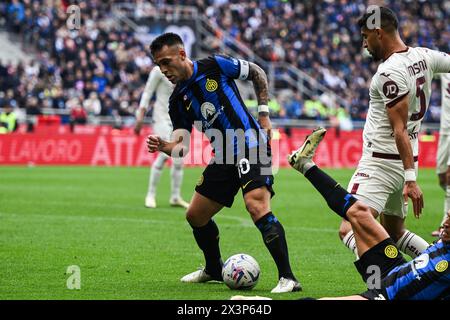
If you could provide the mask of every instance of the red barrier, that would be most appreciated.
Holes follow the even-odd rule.
[[[146,135],[150,133],[150,129],[144,130],[140,136],[134,135],[131,128],[120,130],[116,130],[106,126],[79,126],[75,128],[75,132],[71,133],[68,126],[45,126],[33,133],[24,133],[22,129],[17,133],[5,135],[0,135],[0,165],[9,165],[33,164],[42,165],[80,165],[103,166],[146,166],[151,164],[156,156],[147,152],[145,143]],[[319,166],[334,168],[355,168],[361,155],[362,145],[362,131],[341,132],[337,137],[334,130],[329,130],[325,139],[319,147],[315,160]],[[307,129],[292,129],[289,137],[283,130],[272,139],[273,161],[274,165],[287,166],[286,155],[303,143],[304,137],[311,131]],[[206,138],[200,132],[194,131],[191,138],[191,151],[185,159],[186,166],[206,165],[211,157],[211,148]],[[435,167],[438,136],[422,136],[420,138],[420,150],[419,163],[421,167]]]

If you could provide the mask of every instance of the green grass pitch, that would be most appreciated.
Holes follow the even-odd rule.
[[[273,212],[283,224],[286,231],[292,266],[303,286],[304,292],[276,295],[269,292],[277,283],[276,267],[264,245],[259,232],[249,217],[239,193],[232,208],[224,210],[215,217],[221,233],[220,245],[224,259],[233,254],[243,252],[255,256],[261,267],[262,273],[257,287],[250,292],[232,291],[220,283],[198,284],[184,284],[179,281],[180,277],[195,270],[203,263],[203,255],[197,246],[185,218],[183,209],[171,208],[168,203],[170,182],[169,169],[165,170],[160,183],[157,197],[158,209],[146,209],[143,204],[148,182],[149,168],[73,167],[3,167],[0,172],[0,299],[148,299],[161,300],[192,299],[196,300],[217,299],[228,299],[235,294],[263,295],[278,299],[294,299],[306,296],[313,297],[347,295],[362,292],[365,288],[353,265],[354,256],[340,242],[337,235],[340,218],[328,209],[323,199],[301,175],[290,169],[281,169],[275,177],[275,196],[272,202]],[[438,185],[435,171],[431,169],[420,169],[419,182],[425,196],[425,213],[419,221],[410,213],[406,223],[409,229],[432,241],[430,234],[441,220],[444,194]],[[185,168],[183,196],[189,200],[203,168]],[[67,288],[67,268],[72,265],[80,266],[81,289],[73,291]],[[346,186],[353,170],[325,170]]]

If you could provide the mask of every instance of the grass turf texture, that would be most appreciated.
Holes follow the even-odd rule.
[[[144,199],[147,188],[149,168],[69,167],[0,167],[0,299],[195,299],[227,299],[236,294],[269,296],[275,299],[294,299],[306,296],[313,297],[347,295],[363,292],[366,288],[353,266],[354,255],[342,245],[337,235],[340,218],[329,210],[324,201],[303,176],[290,169],[281,169],[275,177],[275,196],[272,202],[273,212],[283,224],[286,231],[292,268],[304,287],[303,292],[277,295],[269,292],[277,283],[276,267],[262,241],[260,233],[252,223],[239,193],[232,208],[223,210],[215,217],[221,233],[221,251],[224,260],[233,254],[243,252],[251,255],[259,262],[262,271],[259,283],[252,291],[232,291],[220,283],[198,284],[185,284],[178,281],[182,276],[193,271],[203,263],[203,255],[196,245],[192,232],[184,217],[184,209],[169,207],[170,181],[169,169],[164,170],[158,190],[157,209],[144,209]],[[421,169],[418,180],[425,196],[425,213],[419,221],[410,212],[406,227],[432,242],[430,234],[441,220],[444,194],[438,185],[434,169]],[[203,168],[185,168],[183,196],[189,200]],[[69,276],[66,271],[70,265],[79,265],[81,272],[81,290],[68,290],[66,283]],[[325,170],[345,186],[354,170]]]

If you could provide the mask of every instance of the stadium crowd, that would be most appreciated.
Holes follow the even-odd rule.
[[[339,93],[349,102],[352,119],[364,119],[368,105],[368,88],[371,77],[376,71],[377,64],[372,62],[361,54],[361,39],[357,20],[367,8],[368,2],[363,0],[315,1],[277,1],[273,0],[244,2],[236,0],[226,0],[205,9],[205,14],[219,26],[237,39],[245,43],[266,60],[288,62],[305,71],[324,85]],[[396,1],[388,0],[383,3],[398,13],[401,31],[406,43],[412,46],[424,46],[450,53],[450,26],[447,22],[450,18],[450,3],[445,1]],[[436,82],[431,101],[432,106],[440,105],[439,89]],[[438,120],[435,110],[431,110],[428,120]],[[297,114],[302,114],[302,110],[296,110]]]
[[[97,115],[108,115],[116,117],[134,115],[149,72],[153,66],[146,47],[126,25],[116,24],[111,18],[111,7],[116,1],[103,2],[98,0],[80,1],[11,0],[0,3],[0,13],[4,18],[3,25],[8,31],[19,35],[25,49],[35,53],[37,58],[29,63],[22,63],[15,66],[6,61],[0,61],[0,102],[9,101],[13,106],[26,109],[27,114],[39,114],[42,108],[71,109],[72,121],[95,121]],[[236,0],[183,1],[157,0],[152,5],[169,4],[194,5],[215,25],[226,31],[234,38],[244,43],[267,61],[283,61],[295,65],[346,99],[350,108],[344,111],[354,120],[364,120],[368,107],[368,85],[377,65],[361,53],[361,40],[356,21],[366,8],[367,0],[311,1],[256,0],[244,2]],[[403,37],[410,46],[426,46],[450,53],[450,26],[447,22],[450,17],[450,3],[445,1],[399,1],[387,0],[383,3],[398,12]],[[328,119],[332,113],[319,97],[310,97],[307,101],[300,92],[293,92],[289,97],[280,97],[281,108],[274,116],[290,118]],[[82,15],[82,22],[79,29],[68,30],[66,8],[72,3],[79,5]],[[426,121],[439,121],[440,92],[438,83],[434,83],[430,107]],[[137,10],[141,9],[144,1],[135,0]]]
[[[0,89],[3,93],[0,98],[8,101],[17,107],[26,108],[27,114],[39,114],[42,108],[70,109],[73,122],[84,123],[89,116],[94,123],[97,116],[131,116],[138,107],[140,96],[152,66],[152,62],[144,45],[134,37],[134,33],[125,26],[109,25],[105,15],[110,12],[110,5],[100,1],[79,2],[83,19],[79,29],[69,30],[66,23],[67,17],[66,11],[67,3],[59,2],[59,6],[44,6],[41,1],[21,1],[14,0],[9,5],[3,6],[1,10],[6,13],[8,30],[20,34],[25,49],[31,45],[35,46],[35,52],[39,61],[34,60],[27,64],[12,65],[0,63]]]

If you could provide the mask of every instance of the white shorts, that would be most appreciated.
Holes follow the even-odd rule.
[[[440,134],[439,137],[437,156],[436,167],[437,174],[441,174],[446,172],[450,163],[449,159],[450,147],[450,135],[446,134]]]
[[[159,136],[164,140],[168,141],[171,139],[171,135],[173,130],[173,128],[172,124],[164,121],[165,122],[157,122],[153,123],[153,126],[152,126],[154,134]]]
[[[404,179],[404,168],[401,160],[392,160],[375,158],[361,159],[358,166],[348,185],[347,191],[355,196],[359,200],[375,210],[379,213],[396,216],[402,219],[406,217],[408,210],[408,206],[404,201],[403,195]],[[416,163],[416,175],[418,170],[417,161]]]

